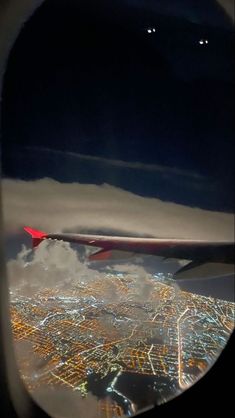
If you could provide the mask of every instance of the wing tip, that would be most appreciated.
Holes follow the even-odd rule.
[[[25,226],[24,229],[24,231],[28,233],[31,236],[32,240],[33,248],[37,247],[41,242],[41,241],[47,237],[47,234],[45,232],[34,229],[28,226]]]

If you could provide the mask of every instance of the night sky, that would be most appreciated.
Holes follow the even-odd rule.
[[[142,1],[85,1],[76,6],[74,1],[62,1],[47,0],[24,27],[11,52],[3,89],[2,110],[3,175],[7,177],[30,179],[50,177],[60,181],[102,184],[107,183],[144,196],[158,197],[164,200],[215,210],[234,211],[234,195],[233,191],[234,173],[234,30],[228,17],[217,3],[207,0],[200,6],[191,1],[166,2]],[[131,163],[139,163],[139,167],[131,167]]]

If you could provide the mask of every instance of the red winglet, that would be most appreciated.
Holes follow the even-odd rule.
[[[32,238],[33,248],[37,247],[41,242],[41,241],[47,237],[47,234],[44,232],[33,229],[29,227],[24,227],[24,230],[31,235]]]

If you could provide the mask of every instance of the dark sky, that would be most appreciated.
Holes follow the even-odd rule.
[[[234,176],[233,162],[234,142],[234,34],[231,22],[216,2],[207,0],[203,2],[187,1],[177,1],[178,7],[176,12],[175,2],[151,1],[93,1],[79,2],[79,8],[73,0],[64,2],[47,0],[24,27],[11,53],[5,79],[3,95],[2,135],[3,147],[3,171],[6,176],[29,178],[49,176],[62,181],[105,182],[129,189],[139,194],[156,195],[156,189],[163,200],[184,201],[187,194],[189,204],[230,211],[234,208],[233,184]],[[138,173],[112,170],[106,164],[89,162],[84,167],[84,161],[78,174],[68,154],[51,154],[50,158],[45,157],[45,148],[53,150],[83,154],[99,158],[170,167],[202,176],[204,180],[191,189],[189,178],[187,188],[182,187],[182,175],[178,180],[171,177],[169,188],[166,177],[161,183],[145,172]],[[92,165],[97,180],[92,181],[91,175],[92,169]],[[150,28],[155,28],[155,32],[147,33]]]

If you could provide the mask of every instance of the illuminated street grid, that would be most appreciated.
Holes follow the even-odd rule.
[[[105,393],[98,403],[98,415],[106,418],[118,417],[126,413],[135,413],[138,402],[129,396],[119,380],[126,372],[128,376],[150,376],[150,385],[143,386],[141,390],[146,392],[146,400],[148,391],[152,393],[153,402],[164,402],[192,384],[215,360],[219,352],[223,349],[234,326],[234,303],[197,295],[180,291],[169,278],[165,283],[161,276],[154,276],[151,281],[152,289],[146,301],[134,294],[134,280],[123,274],[108,274],[104,279],[93,281],[89,286],[80,284],[69,289],[44,289],[30,298],[12,294],[12,326],[21,373],[26,384],[32,392],[45,385],[60,386],[77,390],[85,398],[89,390],[89,378],[97,378],[101,385],[109,375],[110,377],[104,389],[109,402],[105,402]],[[106,297],[112,292],[114,296],[112,301]],[[115,291],[118,297],[115,302]]]

